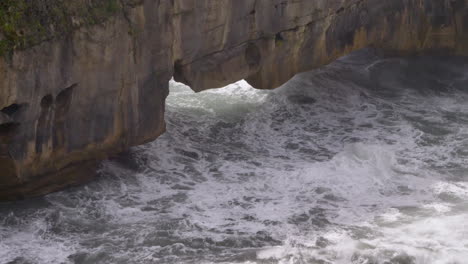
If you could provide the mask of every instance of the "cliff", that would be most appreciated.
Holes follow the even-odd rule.
[[[441,54],[454,55],[468,55],[468,0],[171,0],[39,0],[35,1],[5,0],[0,6],[0,199],[16,199],[42,194],[85,181],[93,176],[97,162],[111,155],[155,139],[164,132],[164,106],[168,91],[168,82],[172,77],[191,86],[196,91],[223,86],[244,78],[257,89],[272,89],[284,83],[297,73],[320,67],[352,51],[366,47],[374,47],[393,55]]]

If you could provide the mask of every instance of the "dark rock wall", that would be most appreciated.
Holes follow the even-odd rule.
[[[315,68],[328,63],[354,50],[370,46],[376,47],[397,55],[403,55],[434,52],[465,55],[467,51],[467,31],[468,1],[432,0],[302,0],[291,1],[277,0],[214,1],[206,0],[192,1],[178,0],[184,4],[176,5],[176,43],[175,57],[177,62],[175,78],[184,81],[197,91],[212,87],[219,87],[245,77],[254,87],[269,89],[279,86],[297,73]],[[229,10],[227,14],[216,10]],[[192,25],[204,25],[195,29]]]
[[[297,73],[318,67],[357,49],[372,46],[394,55],[406,55],[432,53],[468,55],[468,0],[181,0],[143,0],[125,8],[101,24],[77,29],[60,37],[0,58],[0,199],[14,199],[42,194],[84,181],[92,177],[95,164],[100,160],[133,146],[153,140],[164,132],[164,105],[168,90],[168,82],[172,76],[189,85],[196,91],[223,86],[241,79],[247,79],[254,87],[268,89],[281,85]]]
[[[168,82],[172,75],[172,3],[168,1],[145,1],[143,5],[132,8],[110,19],[103,24],[89,28],[83,28],[59,40],[46,42],[32,48],[14,53],[10,61],[4,57],[0,62],[0,109],[17,103],[20,107],[12,116],[5,116],[7,128],[16,130],[2,142],[0,156],[0,198],[12,199],[49,192],[85,180],[93,175],[92,169],[97,161],[132,146],[152,140],[164,132],[164,100],[168,93]]]

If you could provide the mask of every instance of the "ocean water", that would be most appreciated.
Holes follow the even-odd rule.
[[[0,204],[0,263],[203,263],[430,264],[468,264],[468,59],[440,57],[381,58],[368,49],[345,57],[324,68],[299,75],[275,91],[255,90],[243,81],[225,87],[196,94],[180,83],[171,82],[166,115],[168,132],[157,140],[102,163],[98,179],[86,185],[27,201]]]

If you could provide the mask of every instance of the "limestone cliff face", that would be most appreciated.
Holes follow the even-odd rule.
[[[81,182],[93,176],[96,162],[108,156],[154,139],[164,132],[164,105],[168,90],[168,82],[172,76],[189,85],[196,91],[223,86],[241,79],[247,79],[254,87],[268,89],[281,85],[297,73],[318,67],[354,50],[370,46],[398,55],[433,53],[468,55],[468,0],[192,0],[142,0],[126,6],[123,1],[118,12],[103,22],[92,26],[75,27],[72,31],[26,48],[18,49],[0,59],[0,199],[14,199],[42,194]]]
[[[11,58],[1,58],[0,63],[0,110],[2,107],[0,130],[0,197],[10,199],[46,193],[85,180],[93,175],[93,169],[96,161],[135,145],[152,140],[164,132],[164,100],[168,93],[168,82],[172,75],[172,3],[168,1],[147,1],[109,19],[105,23],[91,27],[83,27],[60,39],[46,42],[25,50],[15,52]]]
[[[218,0],[198,0],[194,1],[178,0],[175,5],[175,44],[174,56],[176,64],[175,78],[188,84],[197,91],[212,87],[219,87],[245,77],[254,87],[268,89],[277,87],[299,72],[309,70],[328,63],[351,51],[369,46],[373,46],[400,55],[430,52],[440,52],[446,54],[466,54],[468,41],[468,12],[466,0],[451,1],[447,0],[342,0],[246,0],[240,1]]]

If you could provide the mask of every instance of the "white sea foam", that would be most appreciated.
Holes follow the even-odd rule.
[[[441,263],[465,263],[468,258],[468,180],[468,113],[466,85],[468,64],[449,59],[380,59],[363,51],[319,70],[299,75],[276,91],[253,90],[244,80],[224,88],[195,94],[186,86],[173,82],[167,104],[168,132],[154,142],[135,148],[121,159],[103,162],[100,179],[86,186],[50,195],[38,204],[27,202],[2,207],[0,213],[0,260],[7,263],[13,261],[31,263],[356,263]]]

